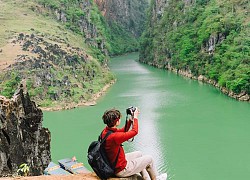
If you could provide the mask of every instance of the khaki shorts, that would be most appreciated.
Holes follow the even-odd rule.
[[[123,170],[116,174],[117,177],[127,177],[135,174],[140,173],[144,179],[156,179],[156,177],[157,173],[155,168],[154,165],[152,156],[148,155],[141,155],[143,154],[139,151],[134,151],[136,152],[133,152],[125,154],[125,157],[127,161],[127,165],[126,166]]]

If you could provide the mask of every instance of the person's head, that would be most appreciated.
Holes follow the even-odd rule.
[[[121,118],[121,114],[119,110],[115,109],[112,109],[105,111],[102,117],[104,124],[107,124],[108,127],[114,127],[120,119]]]

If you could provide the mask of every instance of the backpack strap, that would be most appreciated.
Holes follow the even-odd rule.
[[[98,139],[101,145],[105,142],[108,136],[113,133],[112,131],[108,131],[102,140],[102,138],[101,138],[103,131],[102,131]],[[120,152],[120,146],[118,152],[118,153],[116,157],[115,162],[113,164],[113,168],[114,170],[117,163]]]
[[[113,133],[112,131],[108,131],[104,137],[103,139],[102,136],[103,131],[102,131],[98,139],[101,144],[101,145],[105,142],[109,135]]]

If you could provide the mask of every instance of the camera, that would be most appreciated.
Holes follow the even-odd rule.
[[[131,115],[131,117],[134,113],[136,109],[137,108],[132,106],[126,109],[126,111],[127,115]]]

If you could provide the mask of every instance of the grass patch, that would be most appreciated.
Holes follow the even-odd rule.
[[[32,10],[32,7],[36,7],[36,3],[30,0],[23,1],[19,0],[3,0],[0,4],[0,10],[1,8],[0,17],[1,24],[0,27],[0,47],[5,45],[8,41],[15,33],[20,32],[27,33],[29,34],[33,32],[37,33],[46,34],[50,35],[51,37],[58,36],[64,39],[68,43],[72,46],[87,48],[87,47],[83,40],[82,36],[73,33],[65,28],[62,24],[58,22],[53,18],[49,16],[45,16],[37,13]]]

